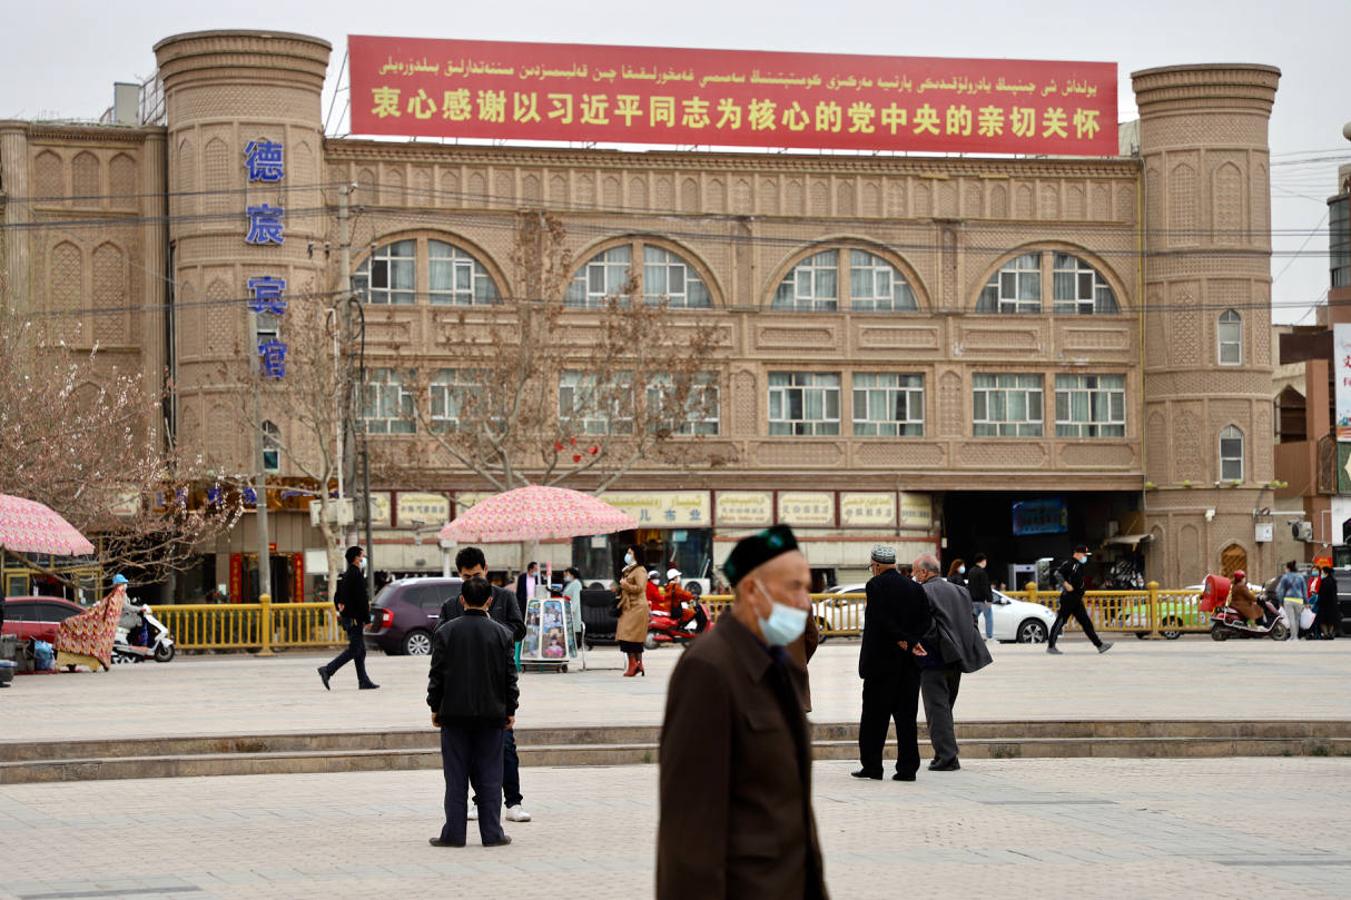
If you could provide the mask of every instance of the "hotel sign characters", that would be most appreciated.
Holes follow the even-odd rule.
[[[266,316],[270,322],[277,323],[287,310],[286,279],[267,275],[248,278],[247,283],[250,310],[260,317],[257,351],[259,355],[261,371],[264,377],[279,380],[285,377],[287,344],[279,339],[276,323],[270,328],[262,328],[261,317]],[[244,147],[244,160],[248,183],[279,184],[285,177],[284,149],[283,144],[264,138],[250,141]],[[245,243],[259,246],[284,244],[284,208],[264,203],[245,207],[248,227]]]
[[[349,36],[353,132],[357,134],[793,148],[1116,156],[1117,77],[1115,63],[925,58],[425,39]]]

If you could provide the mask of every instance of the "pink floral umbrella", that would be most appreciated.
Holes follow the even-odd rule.
[[[480,502],[441,529],[439,538],[463,543],[514,543],[589,535],[607,534],[637,528],[639,524],[633,517],[591,495],[567,489],[533,485],[498,494]]]
[[[46,554],[62,556],[94,554],[94,546],[60,515],[41,503],[10,495],[0,494],[0,549],[23,553]]]

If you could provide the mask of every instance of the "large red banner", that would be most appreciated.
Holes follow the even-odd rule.
[[[1116,63],[924,58],[349,36],[352,133],[376,135],[752,147],[1112,156],[1118,154]]]

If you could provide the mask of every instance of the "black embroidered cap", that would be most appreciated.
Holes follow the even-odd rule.
[[[723,571],[729,582],[733,587],[749,572],[781,554],[797,550],[798,545],[791,528],[786,525],[777,525],[742,539],[736,544],[723,565]]]

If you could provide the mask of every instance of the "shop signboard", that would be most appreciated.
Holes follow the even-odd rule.
[[[786,491],[778,493],[778,522],[799,527],[830,527],[835,525],[835,500],[833,492],[795,492]]]
[[[349,55],[352,133],[365,135],[776,148],[1097,156],[1117,156],[1117,65],[1103,62],[966,59],[511,42],[349,35]]]
[[[929,494],[921,493],[901,492],[900,497],[900,526],[909,529],[921,529],[927,531],[931,530],[933,523],[931,498]]]
[[[372,528],[390,528],[392,523],[391,515],[392,505],[391,492],[372,492],[369,497],[370,513],[370,520]]]
[[[773,523],[774,508],[772,492],[767,491],[719,491],[716,495],[716,520],[719,527],[767,527]]]
[[[711,522],[711,499],[709,491],[673,491],[665,492],[614,491],[602,493],[601,499],[632,516],[641,528],[708,528]]]
[[[897,519],[897,498],[895,492],[841,492],[840,497],[840,508],[841,526],[846,527],[894,527]]]
[[[413,528],[434,525],[444,525],[449,519],[450,503],[446,496],[442,494],[400,491],[397,496],[396,505],[397,524],[401,528]]]
[[[1351,323],[1338,323],[1333,326],[1334,337],[1335,393],[1336,420],[1335,425],[1336,435],[1338,442],[1351,442]]]

